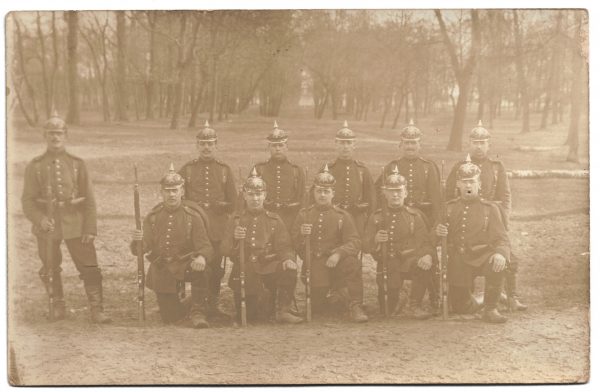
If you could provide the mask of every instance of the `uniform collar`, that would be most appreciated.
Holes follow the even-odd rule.
[[[48,149],[47,148],[46,153],[44,154],[53,159],[64,156],[66,154],[66,150],[67,149],[63,148],[57,151],[51,151]]]
[[[323,212],[329,210],[333,208],[333,205],[330,204],[326,205],[321,205],[317,203],[315,203],[315,207],[317,211]]]
[[[271,157],[270,156],[269,161],[270,163],[277,164],[282,164],[288,162],[288,158],[287,157],[281,158],[283,159],[279,159]]]
[[[479,195],[478,197],[471,199],[464,199],[461,197],[460,199],[462,204],[467,205],[471,205],[477,203],[481,201],[481,197]]]
[[[474,158],[476,157],[471,157],[472,162],[475,164],[480,165],[482,164],[489,159],[487,156],[485,157],[480,159]]]
[[[245,210],[247,214],[253,216],[257,216],[262,214],[266,211],[265,210],[264,208],[256,209],[252,209],[246,208],[246,210]]]
[[[215,158],[213,157],[208,159],[204,159],[200,157],[199,157],[197,161],[200,163],[204,164],[208,164],[214,162],[215,160]]]

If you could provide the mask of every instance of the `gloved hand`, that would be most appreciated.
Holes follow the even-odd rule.
[[[192,270],[200,272],[204,271],[204,270],[206,266],[206,262],[205,258],[201,255],[200,255],[191,261],[190,266]]]
[[[241,226],[236,226],[234,230],[234,238],[237,240],[245,239],[246,237],[246,228]]]
[[[142,241],[143,237],[143,232],[141,229],[137,229],[132,231],[131,230],[132,241]]]
[[[385,230],[378,230],[375,236],[375,241],[378,243],[386,242],[389,240],[387,231]]]
[[[289,269],[290,270],[296,270],[297,268],[297,266],[295,262],[289,259],[288,259],[284,261],[282,266],[284,271]]]
[[[490,261],[492,264],[492,270],[495,272],[501,272],[506,266],[506,260],[504,256],[498,253],[492,255]]]
[[[425,270],[429,270],[431,267],[433,263],[433,261],[431,255],[425,255],[419,259],[417,263],[417,266],[422,269]]]
[[[334,253],[327,259],[326,264],[326,266],[329,268],[335,268],[337,265],[341,257],[339,253]]]
[[[54,220],[47,217],[43,217],[40,222],[40,228],[45,232],[52,232],[54,229]]]

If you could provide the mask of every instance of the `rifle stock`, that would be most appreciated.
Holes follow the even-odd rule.
[[[384,241],[381,245],[382,255],[382,277],[383,299],[383,303],[384,313],[385,317],[389,317],[388,301],[388,276],[387,272],[388,260],[388,243]],[[383,201],[382,209],[383,213],[383,227],[387,232],[387,201],[384,196]],[[382,167],[382,185],[385,185],[385,167]]]
[[[145,279],[143,245],[143,241],[137,241],[136,245],[137,261],[137,272],[138,294],[138,321],[142,322],[145,321],[145,296],[144,289]],[[134,208],[136,229],[141,230],[142,226],[141,219],[139,195],[137,165],[134,164],[134,175],[135,179],[134,188]]]
[[[311,292],[311,246],[310,235],[307,235],[306,238],[305,248],[306,276],[306,318],[307,322],[310,322],[312,318]]]
[[[240,305],[241,321],[242,327],[247,327],[247,315],[245,289],[245,240],[240,238],[239,243],[239,254],[240,276],[239,275],[240,283]],[[239,219],[236,225],[239,226]]]
[[[53,288],[54,272],[53,247],[53,239],[50,230],[46,234],[46,266],[48,301],[48,305],[49,313],[48,317],[49,321],[54,321],[54,286]],[[48,219],[53,220],[54,214],[54,204],[51,180],[52,173],[51,166],[47,166],[47,182],[45,196],[46,208],[46,212]]]
[[[440,260],[441,266],[440,283],[440,287],[442,314],[444,320],[448,320],[448,292],[447,269],[448,265],[447,242],[447,236],[441,237],[441,255]],[[447,208],[445,198],[445,190],[446,184],[444,176],[445,161],[442,159],[441,170],[441,217],[444,224],[447,216]]]

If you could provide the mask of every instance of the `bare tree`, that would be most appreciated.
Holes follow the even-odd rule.
[[[584,57],[588,49],[583,47],[583,39],[582,35],[583,27],[583,11],[575,10],[576,26],[576,31],[573,39],[572,68],[573,75],[571,89],[571,109],[569,131],[567,141],[569,147],[569,151],[567,157],[567,161],[574,162],[579,162],[579,127],[581,111],[581,99],[583,83],[584,63]]]
[[[78,11],[66,11],[65,16],[68,25],[67,46],[67,64],[68,86],[68,93],[69,105],[66,119],[67,123],[76,125],[80,124],[79,84],[79,79],[77,66],[78,64]]]
[[[128,121],[128,116],[127,112],[128,106],[127,92],[126,75],[127,68],[126,67],[126,30],[125,11],[115,11],[117,22],[117,55],[116,78],[116,83],[115,116],[117,121]]]
[[[520,105],[522,109],[522,122],[521,133],[526,133],[530,131],[530,114],[529,93],[528,80],[525,75],[524,63],[523,42],[521,26],[519,20],[519,11],[515,9],[513,11],[513,25],[515,41],[515,58],[520,98]]]
[[[481,33],[479,23],[478,10],[471,10],[471,46],[469,55],[463,66],[461,66],[457,51],[449,36],[445,23],[440,10],[434,10],[439,24],[444,43],[451,61],[452,66],[459,89],[459,94],[454,114],[450,137],[447,147],[448,150],[461,151],[462,147],[462,142],[463,130],[471,87],[473,74],[476,66],[481,44]]]

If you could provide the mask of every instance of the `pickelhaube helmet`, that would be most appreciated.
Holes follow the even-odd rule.
[[[197,141],[205,141],[209,142],[211,141],[216,142],[217,140],[217,135],[215,130],[211,128],[210,127],[208,120],[207,119],[204,125],[204,128],[199,131],[196,136]]]
[[[251,172],[251,176],[247,178],[247,179],[243,185],[244,192],[253,193],[263,192],[266,191],[266,184],[264,180],[258,176],[255,166]]]
[[[171,163],[170,166],[169,171],[160,181],[162,189],[176,189],[180,187],[184,184],[184,180],[182,176],[175,171],[173,163]]]
[[[287,132],[284,130],[279,128],[277,123],[278,122],[274,121],[273,129],[269,135],[267,137],[268,142],[271,143],[282,143],[287,141],[288,137]]]
[[[336,132],[336,136],[335,139],[338,140],[355,140],[355,136],[353,131],[352,130],[348,128],[348,122],[344,120],[343,127]]]
[[[65,121],[61,118],[58,115],[57,111],[55,109],[52,113],[51,117],[46,121],[44,125],[44,129],[49,130],[67,130],[67,126]]]
[[[457,180],[468,180],[480,178],[479,177],[481,173],[481,169],[476,165],[471,162],[470,154],[468,154],[466,158],[465,162],[460,165],[457,171]]]
[[[334,177],[329,171],[328,165],[326,164],[323,170],[316,175],[314,179],[314,184],[316,187],[327,188],[332,188],[334,187],[336,182]]]
[[[407,183],[405,178],[399,174],[398,168],[396,165],[391,174],[386,177],[383,186],[382,184],[382,189],[393,190],[399,190],[405,188]]]
[[[409,123],[409,125],[404,128],[403,129],[401,133],[401,140],[420,140],[422,133],[420,129],[415,126],[413,120],[411,119]]]
[[[482,141],[489,140],[491,136],[489,132],[486,128],[483,127],[482,122],[480,119],[477,125],[477,126],[470,131],[470,135],[469,136],[472,141]]]

